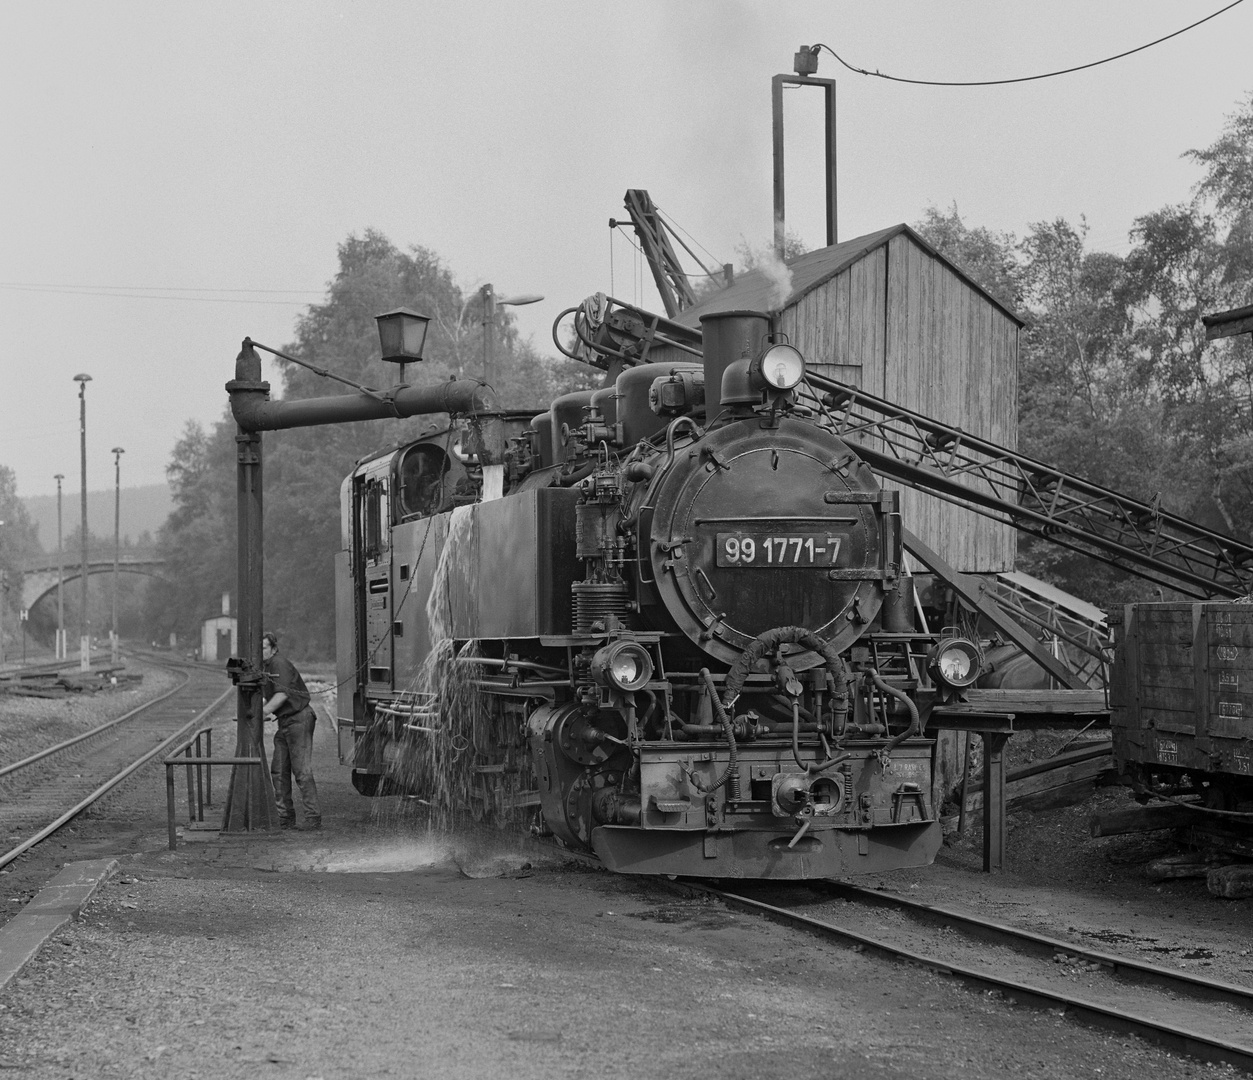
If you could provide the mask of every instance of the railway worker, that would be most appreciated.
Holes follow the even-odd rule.
[[[264,671],[263,692],[263,720],[277,720],[271,769],[281,828],[297,828],[304,831],[321,829],[321,814],[312,767],[313,733],[317,717],[310,705],[310,695],[301,676],[290,660],[278,653],[278,637],[267,631],[261,640]],[[303,810],[303,823],[296,827],[292,788],[293,776],[300,791]]]

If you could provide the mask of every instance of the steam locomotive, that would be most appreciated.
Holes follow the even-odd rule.
[[[926,716],[934,703],[974,682],[981,662],[977,641],[927,631],[903,563],[897,494],[883,489],[851,444],[835,435],[805,383],[805,360],[758,312],[727,312],[704,316],[702,362],[619,365],[601,389],[560,396],[547,411],[456,417],[447,428],[360,462],[341,487],[343,549],[337,555],[340,756],[363,795],[403,792],[492,821],[527,820],[560,843],[623,873],[790,879],[833,877],[930,863],[941,842]]]

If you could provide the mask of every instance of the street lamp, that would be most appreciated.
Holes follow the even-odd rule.
[[[483,382],[490,383],[491,376],[493,338],[496,309],[501,306],[521,306],[542,301],[544,297],[538,294],[521,294],[512,296],[498,297],[494,292],[494,287],[489,283],[480,288],[480,295],[483,301],[483,312],[482,316],[484,357],[483,364]]]
[[[62,534],[62,482],[65,474],[57,473],[55,477],[57,484],[58,538],[58,572],[57,595],[57,625],[55,650],[55,659],[62,660],[67,658],[68,651],[65,637],[63,584],[64,576],[64,552]]]
[[[113,574],[111,646],[111,663],[116,665],[118,661],[118,583],[120,544],[120,457],[125,451],[120,447],[114,447],[111,451],[115,458],[115,542]]]
[[[80,639],[80,670],[89,671],[91,664],[88,616],[87,612],[88,592],[87,488],[86,425],[85,398],[86,385],[92,378],[89,374],[81,373],[72,378],[80,384],[80,441],[81,463],[81,544],[79,633]]]
[[[399,308],[376,316],[376,320],[383,360],[399,364],[398,384],[404,384],[405,364],[420,362],[423,358],[423,351],[430,318],[405,308]]]

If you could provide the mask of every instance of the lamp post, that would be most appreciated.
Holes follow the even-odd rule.
[[[64,553],[62,533],[63,520],[62,513],[62,482],[65,474],[57,473],[55,477],[57,484],[58,540],[57,621],[56,641],[54,650],[56,660],[66,659],[68,651],[65,637],[63,584],[64,578]]]
[[[113,568],[111,648],[111,664],[117,664],[119,658],[118,621],[118,582],[120,547],[120,457],[125,451],[120,447],[114,447],[111,451],[115,458],[115,542]]]
[[[88,596],[88,550],[87,501],[86,415],[85,396],[86,384],[93,378],[88,374],[80,373],[72,378],[80,384],[80,445],[81,467],[81,523],[80,536],[81,542],[79,635],[80,639],[80,670],[89,671],[91,663],[88,614],[87,610]]]
[[[538,294],[524,294],[502,297],[497,296],[491,283],[480,287],[480,293],[483,303],[482,325],[483,329],[483,381],[487,383],[491,381],[493,341],[496,309],[501,306],[521,306],[542,301],[544,297]]]

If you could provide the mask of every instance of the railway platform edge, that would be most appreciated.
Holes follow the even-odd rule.
[[[78,916],[94,892],[117,869],[118,861],[112,858],[69,862],[22,910],[0,928],[0,989],[6,986],[39,951],[50,937]]]

